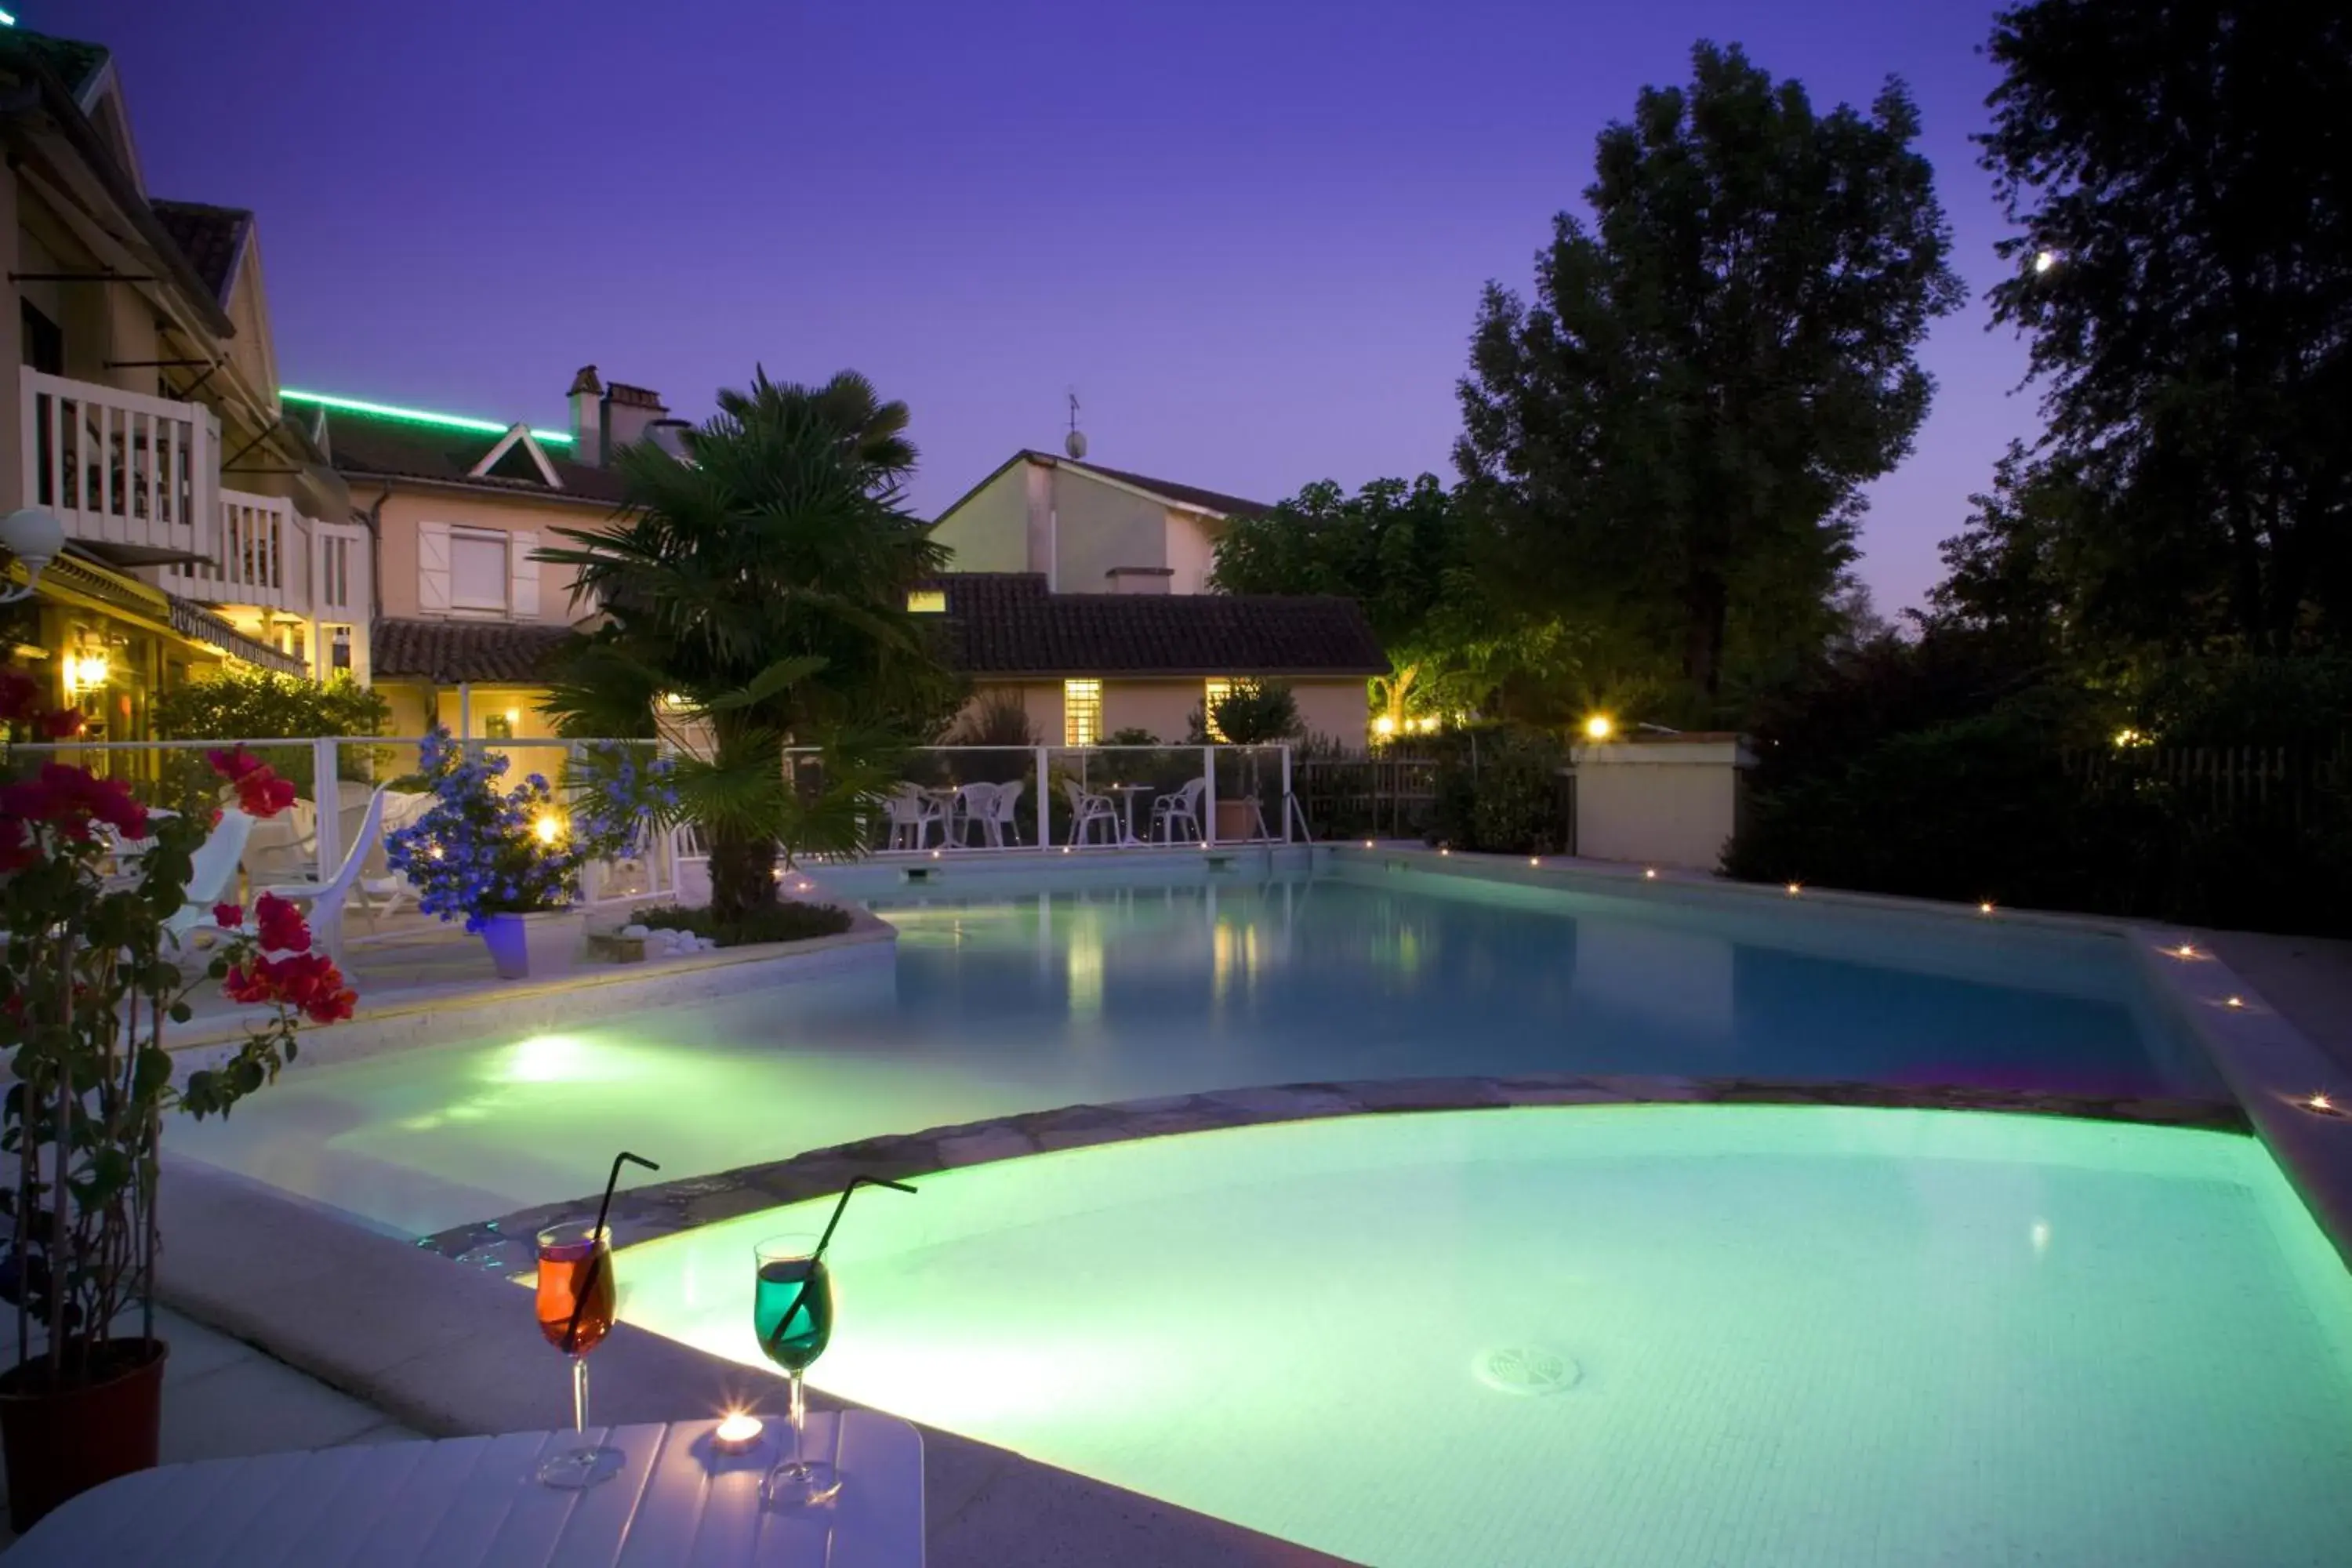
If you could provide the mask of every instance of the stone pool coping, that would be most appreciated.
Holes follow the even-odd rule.
[[[502,1275],[453,1267],[445,1259],[238,1176],[167,1153],[163,1182],[159,1294],[165,1306],[245,1342],[428,1437],[540,1430],[564,1425],[569,1407],[562,1359],[541,1337],[526,1295]],[[1012,1563],[1076,1568],[1119,1563],[1184,1568],[1319,1568],[1343,1560],[945,1431],[923,1426],[927,1562],[934,1568],[999,1568]],[[622,1322],[592,1357],[591,1420],[606,1425],[700,1418],[731,1407],[781,1415],[782,1381]],[[810,1403],[827,1409],[846,1404],[812,1390]]]
[[[843,902],[852,924],[844,931],[794,942],[754,944],[634,963],[586,964],[542,979],[504,982],[485,972],[478,983],[397,988],[373,1001],[362,993],[353,1018],[334,1026],[302,1030],[300,1060],[308,1064],[352,1060],[413,1046],[444,1043],[497,1030],[529,1032],[569,1026],[624,1012],[682,1005],[834,972],[863,959],[888,956],[895,950],[898,930],[860,904]],[[268,1020],[266,1009],[246,1009],[200,1017],[166,1036],[177,1076],[224,1060],[251,1028]]]
[[[1540,1107],[1600,1107],[1694,1103],[1929,1109],[2083,1118],[2241,1133],[2251,1131],[2245,1113],[2229,1101],[2188,1098],[2123,1098],[1943,1086],[1886,1086],[1863,1082],[1650,1076],[1549,1074],[1312,1083],[1213,1091],[1022,1113],[910,1133],[879,1136],[762,1163],[617,1192],[607,1222],[619,1248],[764,1209],[839,1192],[857,1174],[902,1179],[1028,1155],[1155,1137],[1346,1116]],[[440,1231],[417,1245],[493,1275],[531,1268],[535,1233],[554,1224],[595,1217],[602,1194],[592,1194]]]

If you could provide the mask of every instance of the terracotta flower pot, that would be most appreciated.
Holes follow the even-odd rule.
[[[19,1534],[69,1499],[124,1474],[153,1467],[158,1461],[162,1388],[169,1345],[161,1340],[112,1341],[94,1379],[55,1389],[47,1387],[47,1363],[39,1357],[0,1373],[0,1444],[4,1446],[11,1526]]]
[[[585,941],[585,913],[576,909],[489,915],[480,933],[501,979],[518,979],[562,973],[576,963]]]
[[[1239,799],[1219,799],[1215,810],[1215,837],[1218,844],[1234,844],[1248,841],[1258,831],[1255,800],[1245,797]]]

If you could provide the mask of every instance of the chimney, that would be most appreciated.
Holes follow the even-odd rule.
[[[614,382],[605,387],[603,402],[604,456],[645,438],[653,426],[666,419],[668,414],[658,395],[651,390]]]
[[[693,427],[690,422],[683,419],[663,418],[653,422],[647,428],[646,438],[670,456],[681,461],[690,460],[686,438]]]
[[[604,456],[603,427],[599,402],[604,391],[593,363],[580,368],[568,393],[572,439],[572,460],[589,467],[602,467]]]

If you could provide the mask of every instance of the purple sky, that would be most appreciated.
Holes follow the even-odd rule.
[[[1801,78],[1819,104],[1866,100],[1891,71],[1916,91],[1972,297],[1992,281],[2000,222],[1966,137],[1984,121],[1990,0],[1646,0],[1635,5],[1450,0],[1192,0],[1184,5],[932,0],[849,5],[803,0],[569,0],[562,6],[313,0],[21,0],[23,25],[100,39],[116,49],[152,192],[257,209],[282,373],[292,386],[553,426],[577,365],[656,389],[690,418],[759,363],[791,380],[855,366],[910,404],[924,459],[913,499],[929,516],[1021,446],[1056,447],[1074,385],[1096,460],[1271,500],[1324,476],[1348,483],[1449,467],[1459,376],[1479,285],[1491,277],[1524,289],[1553,211],[1581,203],[1595,133],[1648,83],[1685,80],[1695,38],[1740,42],[1774,74]],[[1975,299],[1926,346],[1940,392],[1914,458],[1875,489],[1863,571],[1886,607],[1916,600],[2006,440],[2037,426],[2020,347]]]

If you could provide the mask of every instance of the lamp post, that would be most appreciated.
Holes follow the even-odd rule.
[[[24,586],[0,589],[0,604],[16,603],[32,595],[41,574],[62,552],[66,538],[64,525],[51,511],[27,507],[0,518],[0,546],[24,563],[27,580]]]

